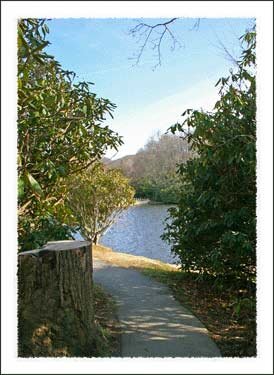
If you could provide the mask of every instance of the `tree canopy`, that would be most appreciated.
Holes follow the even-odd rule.
[[[127,178],[123,176],[120,171],[106,168],[102,163],[96,163],[86,171],[72,177],[68,185],[69,193],[68,198],[68,202],[75,218],[75,225],[78,226],[82,235],[96,243],[99,239],[100,235],[116,220],[123,210],[129,207],[134,201],[134,189],[130,186]]]
[[[243,45],[243,52],[236,71],[231,71],[228,77],[220,79],[217,83],[220,87],[219,98],[212,112],[206,112],[195,110],[188,110],[183,114],[187,118],[180,124],[176,124],[170,128],[171,132],[184,132],[187,126],[190,130],[188,139],[196,156],[180,166],[181,186],[179,205],[170,209],[170,223],[167,222],[163,238],[171,243],[173,251],[179,256],[182,269],[187,271],[198,270],[202,273],[223,277],[245,280],[251,280],[255,277],[256,257],[256,96],[255,73],[255,28],[241,38]]]
[[[186,161],[191,155],[187,142],[177,136],[170,134],[159,134],[150,138],[144,147],[137,153],[135,163],[136,173],[132,180],[133,186],[136,188],[137,196],[148,198],[152,200],[167,203],[177,203],[179,191],[179,179],[177,173],[178,164]]]
[[[44,51],[50,42],[46,39],[49,30],[45,20],[37,19],[21,19],[18,24],[18,201],[19,223],[19,245],[25,248],[35,245],[33,233],[41,230],[44,224],[54,221],[65,222],[69,219],[69,212],[65,204],[67,192],[65,179],[69,176],[84,170],[101,157],[109,146],[115,149],[123,143],[121,138],[106,125],[102,125],[108,115],[112,116],[115,105],[107,99],[97,97],[91,89],[92,82],[76,82],[74,72],[64,70],[56,60]],[[28,244],[30,236],[32,244]]]

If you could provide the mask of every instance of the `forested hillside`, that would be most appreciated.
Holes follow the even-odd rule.
[[[177,135],[167,134],[162,134],[158,133],[147,141],[146,145],[134,155],[129,155],[119,159],[112,161],[105,159],[105,163],[111,167],[121,169],[124,174],[129,177],[132,185],[136,189],[136,198],[148,198],[154,201],[159,201],[165,203],[177,203],[179,191],[179,177],[177,173],[177,166],[190,158],[191,154],[190,148],[186,141]]]

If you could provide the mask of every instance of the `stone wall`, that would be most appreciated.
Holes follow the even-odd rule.
[[[95,340],[94,315],[92,289],[92,277],[91,244],[86,241],[60,241],[56,242],[50,242],[41,249],[23,252],[18,255],[18,357],[62,356],[72,356],[91,357],[95,350]]]

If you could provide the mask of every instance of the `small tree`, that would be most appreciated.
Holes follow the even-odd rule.
[[[127,178],[123,176],[119,170],[109,169],[105,168],[101,163],[97,163],[92,167],[81,174],[76,176],[70,180],[68,186],[69,192],[68,203],[74,215],[76,225],[79,225],[81,234],[88,239],[93,241],[96,244],[102,234],[109,226],[113,224],[122,211],[129,207],[134,201],[134,189],[130,186]]]

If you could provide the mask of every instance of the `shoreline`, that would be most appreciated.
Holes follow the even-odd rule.
[[[127,268],[146,269],[160,269],[164,271],[179,271],[179,266],[175,264],[166,263],[162,261],[142,256],[135,255],[129,254],[122,252],[118,252],[110,248],[100,244],[94,245],[93,243],[92,248],[92,255],[95,259],[99,259],[107,262],[113,264],[123,267]]]
[[[133,204],[131,205],[134,206],[143,205],[151,203],[152,202],[148,199],[136,199],[135,197],[135,200]]]
[[[146,205],[146,204],[153,205],[159,205],[172,206],[176,206],[179,204],[177,203],[171,203],[155,201],[148,199],[136,199],[135,197],[135,202],[130,206]]]

